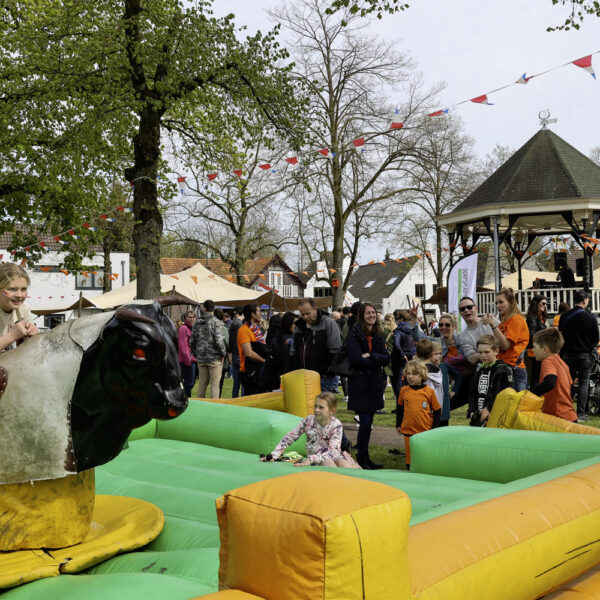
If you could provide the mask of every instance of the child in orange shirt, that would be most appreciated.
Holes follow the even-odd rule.
[[[404,377],[408,384],[402,387],[398,396],[396,416],[396,425],[398,433],[404,435],[405,445],[406,466],[410,471],[410,447],[409,442],[412,435],[435,428],[439,425],[441,414],[441,407],[438,401],[436,394],[427,384],[429,374],[426,364],[419,360],[411,360],[404,369]]]
[[[531,392],[544,397],[542,412],[573,422],[577,422],[577,414],[574,409],[570,392],[572,381],[568,367],[558,354],[564,343],[563,335],[556,327],[539,331],[533,336],[533,352],[536,359],[542,363],[539,383],[531,384]]]

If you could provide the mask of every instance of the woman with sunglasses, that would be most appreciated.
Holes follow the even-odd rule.
[[[431,341],[441,342],[442,348],[442,361],[455,366],[463,364],[465,360],[458,341],[454,336],[457,324],[457,320],[455,315],[448,313],[443,313],[439,320],[438,327],[440,332],[441,338],[430,337]],[[416,312],[419,307],[415,307],[410,310],[413,340],[417,341],[427,337],[418,326],[418,320]]]
[[[526,321],[519,308],[512,288],[503,288],[496,294],[496,305],[500,319],[491,314],[487,314],[482,320],[483,323],[490,325],[499,344],[500,352],[497,358],[512,366],[515,374],[514,381],[516,391],[524,391],[527,387],[527,373],[523,359],[523,354],[529,341],[529,333]]]
[[[525,359],[528,378],[530,384],[538,383],[541,369],[541,363],[536,360],[533,353],[533,336],[539,331],[546,329],[548,316],[547,311],[547,300],[544,296],[538,295],[534,295],[531,300],[528,309],[526,317],[526,321],[529,331],[529,342]]]

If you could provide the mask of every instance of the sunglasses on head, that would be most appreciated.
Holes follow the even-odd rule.
[[[460,313],[461,312],[463,312],[466,310],[470,310],[474,308],[476,306],[473,304],[469,304],[471,305],[466,305],[459,308]]]

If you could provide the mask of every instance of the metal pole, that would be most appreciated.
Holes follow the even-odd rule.
[[[498,293],[501,288],[500,265],[499,239],[498,232],[498,217],[494,215],[493,220],[493,234],[494,256],[495,289]]]

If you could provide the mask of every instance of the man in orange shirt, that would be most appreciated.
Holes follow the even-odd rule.
[[[263,344],[265,350],[266,350],[264,334],[260,326],[261,320],[260,307],[255,303],[247,303],[243,309],[244,323],[239,329],[237,335],[237,343],[240,360],[240,375],[244,396],[255,394],[263,391],[260,383],[261,373],[260,375],[261,367],[266,361],[266,353],[264,358],[258,351],[261,347],[255,344]]]
[[[570,393],[572,381],[568,367],[558,354],[564,343],[563,336],[556,327],[536,332],[533,339],[533,352],[536,359],[542,363],[539,383],[531,384],[531,392],[544,397],[542,412],[573,422],[577,422],[577,414],[574,409]]]

